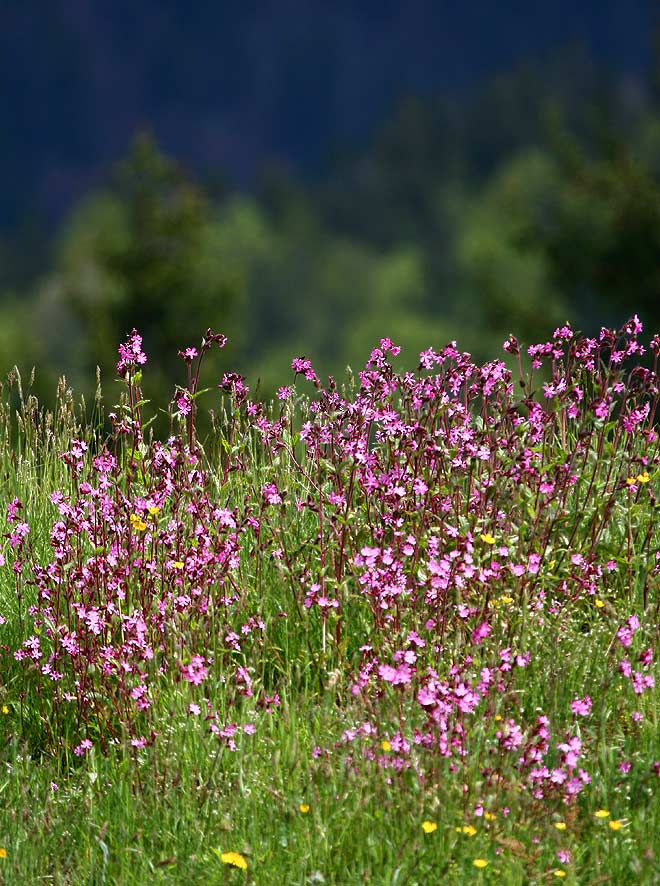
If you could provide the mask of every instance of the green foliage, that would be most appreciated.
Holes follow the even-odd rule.
[[[574,321],[579,312],[573,303],[564,299],[562,291],[554,282],[549,261],[534,230],[544,224],[549,214],[553,213],[560,182],[556,165],[546,153],[536,150],[519,155],[501,169],[485,190],[464,206],[457,220],[457,259],[462,272],[466,294],[465,305],[476,319],[482,338],[489,332],[502,340],[509,334],[512,317],[516,317],[516,326],[526,340],[536,340],[540,331],[540,321],[555,326],[569,320]]]
[[[166,366],[165,355],[196,337],[200,318],[230,336],[226,360],[272,395],[293,353],[305,351],[322,373],[341,374],[347,364],[356,365],[375,339],[390,332],[411,352],[459,338],[480,359],[501,355],[501,342],[513,327],[528,341],[539,341],[566,319],[592,333],[594,318],[618,326],[635,310],[651,326],[659,320],[660,278],[656,259],[660,246],[660,107],[652,82],[634,97],[603,76],[580,53],[567,53],[503,73],[471,96],[403,100],[363,150],[343,152],[319,182],[304,184],[273,166],[266,169],[253,195],[242,194],[187,176],[148,136],[140,135],[103,188],[84,197],[61,226],[50,252],[35,241],[38,225],[4,240],[1,309],[4,369],[17,362],[26,375],[37,362],[36,392],[49,402],[60,371],[78,388],[91,394],[97,362],[106,378],[115,373],[111,343],[137,327],[154,362],[147,396],[160,400],[183,375]],[[40,271],[30,286],[26,267]]]
[[[595,148],[583,147],[563,131],[556,154],[559,174],[554,215],[549,219],[531,224],[530,234],[546,255],[552,280],[573,302],[586,297],[592,308],[601,307],[617,321],[625,318],[634,304],[641,316],[656,320],[660,303],[660,274],[657,257],[660,247],[660,176],[656,157],[649,156],[648,145],[657,135],[658,117],[650,116],[633,126],[633,138],[622,139],[615,117],[607,119],[605,132]]]
[[[491,586],[507,592],[485,600],[478,576],[462,588],[460,600],[492,613],[493,638],[469,648],[476,680],[482,666],[492,667],[503,645],[531,656],[481,713],[464,715],[469,750],[416,772],[389,766],[393,732],[411,735],[420,711],[409,688],[389,686],[375,695],[351,693],[366,636],[376,649],[392,650],[406,637],[406,609],[422,603],[411,596],[400,609],[401,627],[367,633],[371,617],[351,563],[342,584],[336,574],[343,531],[358,551],[368,540],[382,502],[350,483],[358,461],[315,458],[292,428],[311,413],[303,395],[268,410],[268,420],[281,425],[281,444],[274,452],[238,412],[223,418],[203,457],[214,505],[231,509],[252,501],[262,523],[258,538],[273,541],[255,549],[247,534],[234,577],[242,607],[264,619],[263,631],[247,636],[239,654],[225,648],[226,617],[219,611],[216,631],[194,634],[193,650],[211,655],[215,665],[203,686],[172,678],[148,717],[158,739],[138,749],[125,740],[74,759],[50,733],[55,721],[45,696],[28,691],[38,669],[27,663],[24,683],[8,652],[21,644],[20,614],[34,598],[18,601],[11,561],[0,567],[4,667],[0,698],[3,830],[0,840],[0,880],[12,886],[46,879],[69,884],[381,883],[483,883],[538,884],[554,882],[556,870],[566,871],[566,882],[593,883],[595,872],[606,871],[612,883],[653,882],[659,877],[657,775],[650,764],[659,758],[657,693],[635,694],[616,668],[618,655],[637,656],[617,648],[616,634],[633,612],[645,617],[637,652],[658,639],[653,620],[657,583],[652,556],[657,548],[657,441],[650,426],[626,436],[617,421],[594,420],[588,400],[595,394],[584,381],[585,402],[572,418],[570,396],[551,404],[537,444],[516,448],[529,429],[503,409],[498,422],[466,424],[480,439],[501,439],[491,458],[448,471],[443,467],[458,451],[433,434],[430,450],[443,456],[427,479],[453,502],[442,518],[432,513],[441,496],[429,496],[426,508],[399,510],[404,535],[437,516],[434,534],[462,517],[473,526],[470,562],[479,570],[490,568],[503,543],[518,562],[534,549],[543,552],[534,575],[493,577]],[[1,510],[17,495],[23,500],[36,562],[52,560],[51,528],[57,517],[51,495],[57,489],[74,498],[83,484],[60,457],[74,438],[88,443],[85,468],[100,449],[100,415],[86,421],[63,386],[55,416],[42,412],[14,374],[10,383],[20,408],[15,414],[6,396],[0,403]],[[541,711],[552,723],[553,746],[569,731],[580,736],[591,781],[574,803],[539,802],[521,785],[516,751],[503,753],[497,737],[519,723],[527,734]],[[298,601],[320,570],[342,599],[343,640],[321,627],[318,609],[303,610]],[[250,700],[237,697],[230,676],[239,662],[252,671],[254,693],[279,691],[282,704],[271,714],[261,711],[255,736],[241,732]],[[443,650],[430,641],[417,649],[420,675],[430,666],[443,677],[469,642],[459,623]],[[113,500],[133,486],[134,501],[149,499],[148,484],[128,434],[118,449],[126,482],[110,486]],[[343,483],[358,504],[346,517],[325,510],[326,548],[321,562],[318,512],[293,504],[320,500]],[[190,704],[212,705],[238,726],[234,751],[209,734],[207,718],[190,716]],[[425,456],[404,434],[382,438],[369,454],[375,458],[400,455],[413,472]],[[583,589],[583,565],[570,562],[574,552],[593,565],[612,557],[618,566],[598,583],[598,597]],[[431,430],[444,427],[462,399],[440,406],[431,398],[418,416]],[[262,486],[274,481],[290,505],[258,509]],[[571,716],[571,703],[588,693],[595,703],[589,717]],[[367,721],[374,726],[351,745],[343,737]],[[478,535],[485,518],[492,521],[498,540]],[[485,489],[483,513],[474,510],[474,492]],[[414,585],[425,562],[423,554],[407,578]],[[402,258],[400,277],[410,282],[414,269]],[[390,414],[398,401],[383,394],[383,414]],[[540,492],[540,481],[553,481],[561,490]],[[167,527],[173,514],[159,513],[153,517]],[[192,497],[199,506],[205,493],[195,486]],[[270,556],[273,545],[286,553],[283,559]],[[558,377],[575,378],[563,363]],[[566,486],[566,466],[577,474]],[[489,780],[490,766],[504,777]],[[336,445],[347,428],[339,422]],[[162,557],[165,539],[153,549]]]
[[[39,286],[36,315],[42,320],[38,340],[49,342],[51,362],[67,370],[83,389],[89,390],[97,363],[105,377],[112,377],[116,360],[112,343],[138,327],[153,357],[154,371],[149,394],[162,400],[177,379],[165,366],[165,359],[183,342],[196,340],[202,315],[234,335],[239,292],[220,259],[212,209],[201,189],[190,181],[174,163],[159,151],[151,137],[138,136],[127,158],[119,164],[108,188],[85,199],[74,211],[59,237],[55,271]]]
[[[242,363],[250,369],[250,376],[262,379],[262,394],[273,396],[275,380],[285,378],[292,356],[301,352],[313,357],[320,372],[341,373],[347,364],[358,366],[368,344],[378,339],[383,328],[397,329],[400,341],[414,352],[434,330],[439,339],[450,335],[443,320],[429,315],[425,294],[426,283],[421,252],[412,246],[381,253],[375,247],[329,233],[308,205],[291,207],[279,224],[252,199],[236,198],[227,201],[217,212],[215,234],[219,261],[241,295],[239,316],[242,335],[239,350]]]

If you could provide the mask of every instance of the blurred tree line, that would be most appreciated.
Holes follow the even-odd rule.
[[[252,194],[237,193],[217,182],[194,180],[146,134],[141,134],[103,187],[77,204],[47,247],[33,229],[0,242],[0,370],[37,366],[36,389],[41,398],[52,401],[56,378],[63,372],[78,391],[92,392],[98,363],[108,397],[118,344],[134,326],[142,333],[150,362],[145,378],[148,393],[162,406],[186,373],[175,357],[179,349],[197,344],[207,326],[230,336],[227,348],[216,356],[215,371],[238,370],[267,397],[290,379],[290,358],[304,353],[321,373],[342,374],[347,363],[359,369],[380,337],[388,335],[404,347],[404,361],[415,367],[417,351],[453,340],[480,359],[501,355],[501,344],[511,330],[526,343],[541,340],[566,319],[587,333],[626,320],[635,310],[655,332],[660,326],[660,67],[646,84],[621,84],[596,71],[582,57],[567,55],[539,67],[529,65],[493,81],[478,94],[450,100],[406,100],[365,148],[336,158],[321,182],[303,184],[276,165],[266,169]],[[41,270],[36,278],[28,272],[31,258]]]

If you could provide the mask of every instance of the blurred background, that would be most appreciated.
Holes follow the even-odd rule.
[[[197,344],[208,325],[231,339],[212,371],[237,370],[266,396],[291,379],[291,357],[309,356],[320,373],[342,377],[347,364],[359,370],[382,335],[404,346],[403,362],[415,367],[419,350],[455,339],[479,360],[502,355],[501,344],[511,331],[527,344],[541,340],[566,320],[588,334],[639,313],[649,332],[660,329],[660,10],[656,0],[554,0],[550,2],[335,0],[191,3],[187,0],[27,0],[3,3],[0,13],[0,82],[5,121],[0,132],[0,376],[17,363],[25,376],[36,365],[35,391],[49,403],[62,372],[77,391],[92,392],[98,364],[110,400],[117,345],[134,326],[143,334],[150,363],[145,379],[148,393],[164,405],[186,371],[176,351]]]

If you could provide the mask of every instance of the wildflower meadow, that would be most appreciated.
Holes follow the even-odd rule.
[[[11,372],[1,397],[0,698],[0,882],[10,884],[435,884],[660,883],[660,751],[657,659],[660,599],[658,368],[660,336],[647,339],[636,315],[621,329],[581,338],[566,324],[544,342],[523,347],[510,335],[500,359],[479,365],[455,343],[409,356],[384,337],[358,374],[322,381],[307,357],[296,357],[272,404],[259,401],[241,374],[206,379],[204,357],[227,340],[211,330],[178,354],[181,382],[168,405],[147,401],[149,360],[135,329],[119,347],[118,378],[86,405],[61,383],[55,412],[46,412]],[[170,428],[162,435],[150,423],[156,415]]]

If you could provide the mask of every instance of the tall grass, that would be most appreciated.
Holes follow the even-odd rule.
[[[141,375],[149,369],[136,331],[121,345],[118,372],[123,390],[117,406],[104,417],[99,395],[89,416],[62,384],[55,414],[45,414],[12,373],[0,407],[1,475],[6,518],[0,572],[1,714],[3,828],[0,834],[0,877],[5,883],[434,883],[654,882],[660,879],[658,702],[655,687],[658,628],[658,336],[646,351],[636,316],[622,329],[585,340],[565,326],[524,354],[513,336],[504,344],[510,361],[477,365],[454,344],[421,353],[417,371],[396,370],[399,348],[384,338],[356,380],[322,385],[308,359],[293,359],[294,378],[270,405],[252,400],[246,379],[229,372],[219,383],[210,437],[197,439],[204,355],[226,339],[207,330],[200,347],[180,351],[187,377],[166,406],[172,433],[166,441],[151,438]]]

